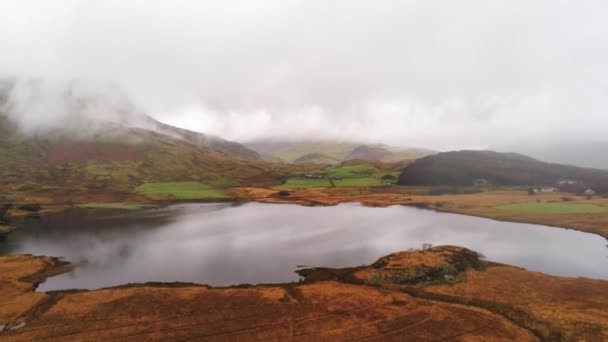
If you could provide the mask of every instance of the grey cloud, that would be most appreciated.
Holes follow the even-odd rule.
[[[123,88],[138,108],[164,121],[239,140],[262,138],[332,138],[378,141],[401,145],[420,145],[441,149],[509,146],[564,141],[607,140],[604,130],[608,125],[608,80],[607,5],[601,1],[445,1],[284,1],[104,1],[4,2],[0,10],[8,18],[0,21],[0,74],[12,76],[93,80],[115,84]]]

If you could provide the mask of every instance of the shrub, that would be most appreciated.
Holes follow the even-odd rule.
[[[287,294],[286,292],[280,299],[279,297],[279,302],[283,303],[287,303],[290,302],[290,298]]]
[[[378,286],[380,285],[383,278],[383,275],[379,272],[374,272],[373,274],[366,279],[366,284],[373,286]]]

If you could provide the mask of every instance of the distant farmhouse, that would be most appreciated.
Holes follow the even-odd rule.
[[[481,178],[473,180],[473,186],[486,186],[491,185],[489,181],[487,179],[483,178]]]

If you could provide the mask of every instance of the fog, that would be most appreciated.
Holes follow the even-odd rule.
[[[342,139],[441,149],[484,148],[536,151],[560,145],[604,144],[608,142],[608,40],[608,4],[602,1],[323,1],[89,1],[18,1],[0,2],[0,77],[22,80],[44,80],[52,85],[45,98],[13,95],[12,115],[28,130],[64,123],[65,104],[53,97],[65,95],[65,84],[97,84],[103,86],[85,87],[84,97],[111,96],[86,113],[95,117],[114,116],[125,103],[164,122],[240,141],[259,139]]]

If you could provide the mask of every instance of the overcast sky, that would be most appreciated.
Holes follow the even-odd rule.
[[[106,1],[6,1],[0,1],[0,75],[21,78],[86,79],[122,88],[140,109],[162,121],[240,141],[262,138],[337,138],[444,149],[479,148],[525,144],[608,142],[608,3],[604,1],[491,1],[485,0],[463,1],[312,1],[270,0],[218,1]]]

